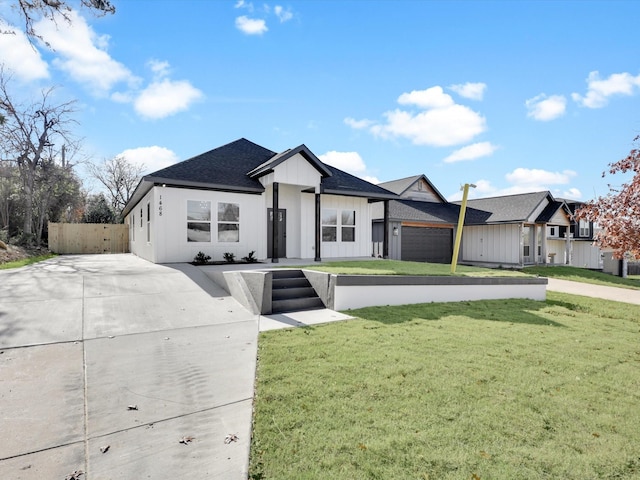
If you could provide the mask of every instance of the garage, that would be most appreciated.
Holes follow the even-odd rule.
[[[403,225],[401,231],[401,260],[435,263],[450,263],[452,258],[453,242],[453,228],[447,228],[405,226]]]

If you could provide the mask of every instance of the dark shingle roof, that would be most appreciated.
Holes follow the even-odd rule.
[[[389,217],[394,220],[413,221],[432,223],[439,223],[454,224],[458,221],[460,206],[452,203],[440,203],[408,200],[393,200],[389,202]],[[383,206],[376,203],[373,207],[373,219],[383,219]]]
[[[467,209],[465,216],[465,224],[503,223],[520,222],[527,220],[539,205],[547,198],[553,202],[553,198],[549,191],[539,192],[468,200]]]
[[[251,191],[262,192],[264,188],[258,179],[252,178],[247,175],[248,172],[272,158],[276,153],[243,138],[147,175],[144,179],[153,180],[166,180],[166,183],[176,183],[188,186],[195,186],[199,184],[204,187]]]
[[[124,210],[125,215],[131,210],[154,184],[164,184],[173,186],[254,193],[260,193],[265,190],[258,178],[268,173],[276,166],[292,156],[299,153],[317,169],[323,177],[321,183],[324,192],[345,195],[363,196],[372,199],[384,199],[397,198],[393,193],[321,162],[306,146],[302,145],[279,154],[258,145],[246,139],[242,138],[235,141],[147,175],[142,179]]]
[[[322,189],[323,193],[343,194],[347,195],[362,196],[379,199],[393,199],[398,197],[395,194],[385,189],[329,165],[324,164],[327,169],[331,172],[331,176],[327,177],[322,180]]]
[[[421,179],[423,179],[432,189],[437,196],[444,202],[446,202],[445,198],[424,174],[408,177],[391,181],[385,182],[380,183],[379,186],[396,194],[400,196],[404,194],[414,183]]]

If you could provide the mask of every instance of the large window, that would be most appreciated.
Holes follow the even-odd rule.
[[[187,242],[211,242],[211,202],[207,201],[193,201],[189,200],[187,203]]]
[[[343,210],[341,216],[341,240],[344,242],[355,242],[355,211],[349,210]]]
[[[337,242],[337,209],[323,209],[321,221],[322,225],[322,242]]]
[[[347,242],[355,242],[355,234],[356,222],[355,211],[351,210],[343,210],[339,212],[337,209],[323,209],[321,221],[322,229],[322,242],[334,242],[338,241]],[[340,238],[338,238],[338,232],[340,232]]]
[[[221,203],[218,203],[218,242],[239,242],[239,204],[231,203]]]

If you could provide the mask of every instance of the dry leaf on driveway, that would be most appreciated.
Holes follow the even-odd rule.
[[[239,440],[239,437],[235,434],[230,434],[226,436],[224,442],[225,444],[229,444],[233,442],[235,442]]]

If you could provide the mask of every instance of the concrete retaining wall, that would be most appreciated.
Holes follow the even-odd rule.
[[[437,302],[450,302],[495,299],[524,298],[540,301],[546,300],[547,278],[525,277],[493,277],[489,278],[473,277],[386,276],[370,275],[338,275],[304,269],[303,272],[318,295],[327,307],[334,310],[346,310],[372,306],[398,305]],[[272,278],[269,270],[205,272],[213,280],[234,296],[245,308],[256,314],[271,314],[271,302]]]

